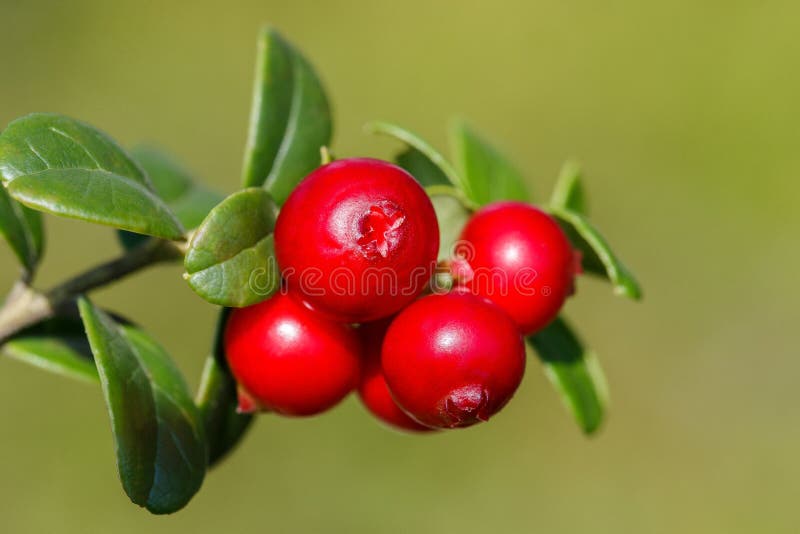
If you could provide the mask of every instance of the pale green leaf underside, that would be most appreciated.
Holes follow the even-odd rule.
[[[68,318],[58,318],[45,321],[19,332],[2,345],[2,353],[11,358],[52,373],[83,381],[97,383],[98,376],[93,357],[80,320]]]
[[[433,186],[426,189],[429,194],[435,210],[440,231],[440,247],[438,257],[439,261],[453,259],[454,248],[462,230],[472,213],[458,196],[458,191],[454,190],[450,193],[440,186]]]

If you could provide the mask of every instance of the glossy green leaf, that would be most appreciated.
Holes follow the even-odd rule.
[[[244,187],[265,186],[277,203],[282,204],[300,180],[320,165],[320,147],[329,145],[332,134],[332,118],[326,94],[317,75],[306,59],[274,30],[265,29],[259,37],[255,80],[249,132],[244,161],[243,180]]]
[[[613,284],[615,292],[638,301],[642,295],[641,288],[634,276],[616,256],[605,239],[591,224],[586,218],[578,214],[567,210],[551,208],[551,212],[555,215],[575,247],[581,251],[582,257],[582,266],[585,272],[605,277]]]
[[[43,251],[43,232],[41,218],[41,214],[26,207],[16,201],[9,196],[4,186],[0,183],[0,235],[5,239],[23,267],[29,272],[33,272],[36,268]]]
[[[584,216],[588,215],[588,204],[584,188],[582,182],[582,170],[579,164],[573,161],[567,161],[563,166],[558,177],[550,200],[550,204],[554,209],[567,210]]]
[[[491,202],[503,200],[529,201],[529,193],[525,186],[524,179],[516,168],[498,151],[462,121],[454,121],[450,129],[450,142],[456,169],[464,182],[464,190],[468,198],[479,205],[485,205]]]
[[[436,214],[440,232],[440,247],[438,257],[439,261],[451,259],[453,256],[455,244],[464,226],[473,212],[465,205],[458,191],[448,186],[432,186],[426,189],[432,201]]]
[[[443,171],[424,154],[413,147],[409,146],[395,158],[398,165],[410,173],[422,185],[426,187],[430,186],[450,184],[450,181]]]
[[[5,342],[0,349],[9,357],[57,374],[84,381],[97,382],[98,376],[91,350],[82,323],[78,318],[60,317],[41,322],[18,333]]]
[[[211,353],[206,361],[196,401],[203,419],[208,438],[209,454],[209,466],[213,466],[227,455],[241,440],[253,421],[253,415],[237,413],[237,385],[231,374],[225,357],[223,341],[224,326],[230,311],[224,307],[220,312]]]
[[[212,210],[193,235],[185,259],[186,278],[193,290],[210,302],[229,307],[243,307],[259,302],[269,297],[279,287],[280,275],[274,256],[274,242],[272,234],[274,228],[276,207],[268,193],[260,188],[249,188],[231,195]]]
[[[140,167],[112,140],[101,132],[84,123],[56,114],[32,114],[12,122],[0,136],[0,175],[12,197],[32,209],[167,239],[180,239],[183,234],[183,228],[165,204],[153,193],[151,184]]]
[[[41,261],[44,254],[45,245],[44,224],[42,214],[25,206],[20,204],[22,216],[30,232],[29,236],[31,245],[36,257],[37,261]]]
[[[131,154],[146,172],[155,189],[156,194],[167,204],[184,228],[191,229],[196,228],[203,220],[212,208],[222,200],[223,196],[198,184],[189,172],[162,151],[156,148],[145,146],[134,148]],[[148,237],[120,230],[119,237],[125,249],[131,249],[145,241]]]
[[[367,124],[365,128],[368,132],[386,135],[400,140],[419,154],[410,156],[413,160],[410,164],[416,165],[416,170],[420,173],[421,165],[425,165],[426,169],[417,179],[425,185],[436,185],[424,183],[428,181],[434,181],[438,184],[442,177],[436,175],[443,175],[454,186],[469,198],[468,185],[444,157],[428,143],[415,134],[397,125],[385,122],[376,121]],[[431,166],[438,169],[438,173],[430,170]],[[427,163],[422,163],[421,157],[427,158]],[[409,156],[406,156],[406,163],[409,164],[408,160]],[[402,166],[402,162],[398,161]]]
[[[583,431],[588,434],[595,432],[601,424],[608,401],[607,385],[598,361],[593,352],[585,348],[566,322],[562,318],[558,318],[540,332],[528,338],[544,366],[545,373],[555,388]]]
[[[121,326],[85,299],[80,299],[79,309],[99,372],[100,380],[111,420],[116,449],[118,469],[123,488],[133,502],[157,514],[174,512],[185,506],[201,486],[206,470],[207,446],[201,419],[183,378],[162,348],[141,330],[131,326]]]

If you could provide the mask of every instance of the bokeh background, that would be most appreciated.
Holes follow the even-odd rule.
[[[166,147],[222,193],[236,189],[248,116],[257,29],[270,22],[305,51],[323,77],[335,106],[337,154],[390,157],[398,145],[362,134],[361,124],[373,118],[398,121],[445,149],[445,124],[451,115],[460,113],[503,148],[524,171],[539,200],[546,198],[563,159],[576,156],[585,166],[594,220],[645,284],[646,298],[640,305],[614,297],[606,284],[584,279],[567,311],[601,357],[611,385],[612,407],[606,426],[593,440],[582,437],[533,360],[517,398],[488,425],[426,437],[400,435],[378,426],[352,397],[332,412],[309,421],[263,416],[238,451],[208,476],[201,492],[186,509],[171,517],[153,517],[129,503],[116,479],[112,439],[99,388],[68,381],[12,361],[0,360],[0,531],[10,533],[180,533],[187,532],[462,533],[710,533],[797,532],[796,496],[800,479],[797,308],[799,297],[796,205],[800,187],[800,82],[797,2],[762,1],[446,1],[208,2],[0,0],[0,125],[31,111],[59,111],[94,123],[127,145],[149,140]],[[176,266],[158,268],[97,294],[97,300],[139,321],[165,344],[195,387],[212,333],[214,310],[189,291]],[[116,252],[116,241],[108,229],[48,217],[49,243],[41,284],[48,285]],[[0,286],[9,287],[17,272],[11,254],[0,247]]]

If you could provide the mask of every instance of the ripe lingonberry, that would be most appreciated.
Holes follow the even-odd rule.
[[[360,399],[366,408],[376,417],[389,425],[401,430],[422,432],[433,430],[420,424],[407,415],[397,404],[392,397],[383,374],[381,362],[381,351],[384,338],[391,321],[386,319],[362,325],[357,331],[362,342],[362,372],[358,390]]]
[[[224,341],[226,356],[232,373],[241,387],[263,409],[287,415],[299,416],[314,415],[333,407],[355,388],[359,378],[360,346],[356,333],[347,325],[334,322],[310,310],[286,295],[278,294],[263,302],[249,307],[233,310],[226,326]]]
[[[322,166],[304,179],[291,194],[280,212],[275,228],[276,258],[292,294],[313,309],[344,322],[364,322],[391,315],[413,300],[425,287],[434,269],[439,243],[439,231],[433,206],[422,187],[405,171],[394,165],[375,159],[344,159]]]
[[[485,299],[461,290],[443,295],[426,296],[412,304],[397,316],[388,329],[382,349],[382,366],[387,383],[394,398],[404,411],[424,425],[439,428],[465,427],[486,420],[501,409],[511,398],[521,381],[525,367],[525,351],[523,341],[515,323],[502,309]]]
[[[459,282],[474,293],[488,298],[500,306],[516,321],[524,335],[539,331],[555,318],[567,298],[574,290],[574,276],[580,270],[579,259],[565,233],[551,216],[536,207],[520,202],[504,201],[491,204],[481,209],[468,221],[461,234],[457,252],[462,257],[455,260],[456,270],[455,275]]]

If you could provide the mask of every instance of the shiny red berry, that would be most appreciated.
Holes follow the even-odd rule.
[[[381,352],[383,340],[391,321],[385,319],[362,325],[358,331],[362,344],[362,372],[358,390],[360,399],[364,405],[376,418],[393,427],[402,430],[420,432],[433,430],[424,426],[409,417],[397,404],[392,397],[383,374],[381,363]]]
[[[462,231],[456,253],[461,257],[455,260],[456,276],[462,284],[476,294],[487,297],[504,309],[517,323],[524,335],[539,331],[555,318],[567,298],[574,291],[574,276],[579,270],[579,260],[565,233],[551,216],[536,207],[521,202],[505,201],[491,204],[481,209],[470,219]]]
[[[433,206],[422,187],[404,170],[386,162],[370,159],[344,159],[321,167],[305,178],[291,194],[280,212],[275,229],[276,257],[290,291],[310,307],[345,322],[365,322],[394,314],[415,298],[425,287],[434,269],[439,245],[439,231]]]
[[[465,427],[488,419],[508,402],[520,384],[525,368],[525,352],[523,340],[513,320],[497,306],[487,300],[465,292],[453,292],[448,294],[426,296],[411,305],[398,315],[389,327],[382,349],[382,366],[388,386],[395,400],[412,417],[426,426],[441,428]]]
[[[263,409],[286,415],[299,416],[315,415],[334,406],[356,387],[359,375],[360,347],[356,333],[349,326],[331,321],[310,310],[286,295],[278,294],[263,302],[246,308],[233,310],[226,326],[224,342],[227,359],[233,375],[249,397]]]

